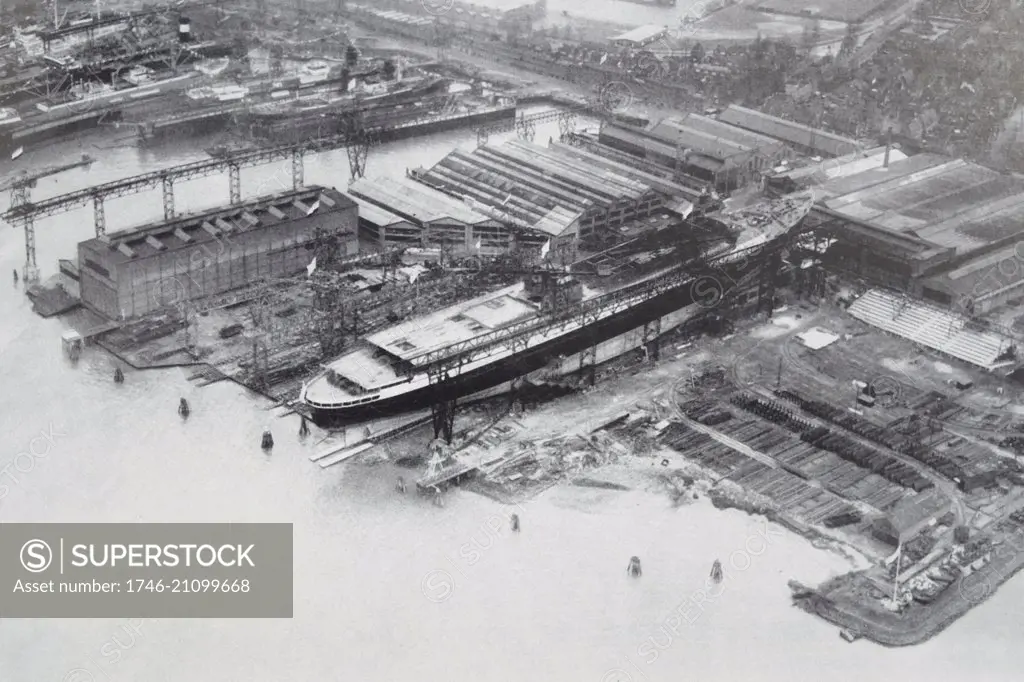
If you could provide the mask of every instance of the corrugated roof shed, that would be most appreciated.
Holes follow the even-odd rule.
[[[624,143],[630,146],[660,155],[667,158],[675,158],[679,152],[675,146],[653,138],[641,131],[614,124],[606,124],[601,128],[600,137],[603,143],[605,138],[610,138]]]
[[[382,207],[399,216],[415,222],[421,226],[430,222],[446,219],[452,219],[470,225],[475,225],[494,222],[491,218],[472,210],[459,200],[423,184],[407,178],[379,177],[375,178],[362,178],[349,186],[349,192],[355,196]]]
[[[702,115],[691,112],[679,121],[690,129],[698,130],[725,139],[731,140],[750,149],[777,147],[783,143],[777,139],[736,126]]]
[[[390,225],[401,224],[410,224],[407,220],[388,211],[370,202],[355,196],[354,199],[358,206],[359,218],[368,221],[378,227],[386,227]]]
[[[650,134],[676,146],[703,154],[720,161],[725,161],[735,156],[749,153],[753,148],[732,140],[720,137],[715,134],[689,127],[682,120],[674,119],[664,119],[651,130]]]
[[[833,156],[841,156],[849,153],[857,148],[856,141],[832,133],[735,105],[730,105],[718,116],[718,120],[781,140]]]
[[[1020,233],[1024,218],[1024,194],[1019,192],[998,200],[992,201],[959,213],[944,221],[916,231],[919,236],[931,242],[956,248],[959,253],[965,253],[993,242],[1012,237]],[[1010,191],[1016,191],[1024,189],[1015,183],[1006,188]]]
[[[494,189],[494,195],[500,195],[501,201],[511,193],[534,204],[545,210],[557,205],[564,205],[583,210],[597,203],[605,203],[604,196],[595,191],[582,188],[567,187],[548,174],[510,162],[507,157],[490,148],[484,148],[471,155],[462,155],[456,152],[440,162],[437,167],[451,170],[455,173],[478,180]]]
[[[574,166],[566,162],[564,158],[550,153],[545,147],[517,140],[513,140],[500,147],[488,147],[488,150],[516,161],[523,165],[534,168],[545,175],[578,185],[579,189],[597,194],[603,194],[607,199],[604,204],[609,205],[620,199],[640,199],[650,188],[628,177],[607,171]]]
[[[909,174],[919,170],[947,162],[949,158],[933,154],[917,154],[899,162],[891,163],[888,169],[878,168],[851,175],[845,174],[831,178],[816,190],[819,197],[826,203],[832,198],[838,197],[886,182],[894,178]]]
[[[967,296],[977,301],[989,294],[1020,283],[1022,279],[1020,261],[1024,253],[1024,249],[1014,244],[992,252],[982,257],[972,259],[964,265],[951,271],[929,278],[928,282],[939,289]]]
[[[454,151],[429,170],[417,172],[419,179],[435,187],[471,198],[479,211],[482,204],[527,226],[551,236],[564,234],[588,212],[600,212],[634,206],[643,201],[658,200],[652,187],[637,180],[627,167],[581,162],[580,158],[531,143],[514,140],[498,145],[485,145],[471,153]]]
[[[468,205],[482,214],[494,216],[498,215],[497,219],[503,222],[523,225],[529,227],[542,220],[549,210],[557,205],[546,195],[538,192],[526,184],[481,171],[455,163],[452,159],[447,159],[448,165],[444,161],[421,175],[420,180],[432,186],[464,196]],[[582,213],[578,211],[574,215]]]
[[[692,189],[666,179],[626,165],[575,146],[559,142],[553,142],[549,148],[552,152],[563,156],[570,160],[570,163],[587,164],[608,169],[623,175],[629,174],[638,179],[656,191],[671,197],[695,197],[697,193]]]
[[[824,183],[819,192],[826,197],[821,203],[843,216],[860,220],[882,229],[910,234],[937,246],[956,249],[957,253],[964,254],[1013,237],[1019,233],[1024,222],[1024,182],[970,162],[931,154],[921,154],[890,163],[887,169],[878,167],[859,173],[835,178]]]
[[[573,212],[567,209],[559,207],[554,207],[538,221],[534,223],[533,228],[544,233],[554,237],[561,236],[578,221],[582,214],[578,212]]]

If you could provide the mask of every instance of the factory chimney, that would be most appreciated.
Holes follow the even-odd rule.
[[[179,42],[184,43],[191,42],[191,27],[189,18],[183,16],[179,18],[179,28],[178,32]]]

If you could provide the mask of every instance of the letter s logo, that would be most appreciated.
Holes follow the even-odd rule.
[[[20,554],[20,559],[23,566],[26,570],[32,573],[39,573],[46,570],[52,562],[53,555],[52,551],[47,543],[41,540],[34,539],[25,543],[22,548]]]

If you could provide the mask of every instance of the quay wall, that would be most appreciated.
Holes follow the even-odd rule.
[[[995,558],[969,576],[961,576],[955,585],[950,585],[932,603],[925,605],[913,605],[908,613],[897,614],[867,611],[846,597],[837,602],[827,593],[818,593],[818,598],[800,602],[802,608],[839,627],[844,628],[885,647],[902,647],[923,643],[941,632],[969,611],[995,594],[998,588],[1024,568],[1024,530],[1017,529],[997,550]]]

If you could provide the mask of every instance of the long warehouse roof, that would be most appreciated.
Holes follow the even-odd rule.
[[[358,206],[358,210],[359,218],[367,221],[378,227],[384,227],[401,223],[409,224],[409,221],[366,200],[354,196],[354,200]]]
[[[920,154],[890,163],[887,169],[879,167],[854,174],[835,177],[819,188],[819,195],[826,197],[818,203],[842,216],[863,221],[881,230],[913,236],[935,246],[955,249],[960,255],[1016,237],[1024,220],[1024,181],[967,161],[930,154]]]
[[[646,172],[575,146],[559,142],[553,142],[549,148],[552,152],[569,159],[572,163],[587,164],[608,169],[623,175],[629,174],[639,179],[653,189],[668,196],[676,198],[692,198],[696,196],[696,192],[692,189],[669,180]]]
[[[773,116],[754,110],[732,104],[718,116],[718,120],[795,144],[814,149],[833,156],[845,155],[858,147],[856,141],[845,137]]]
[[[470,225],[475,225],[492,222],[491,218],[472,210],[461,201],[414,180],[405,178],[377,177],[375,178],[362,178],[349,186],[349,192],[360,198],[383,207],[399,216],[404,216],[421,224],[446,219],[452,219]]]

